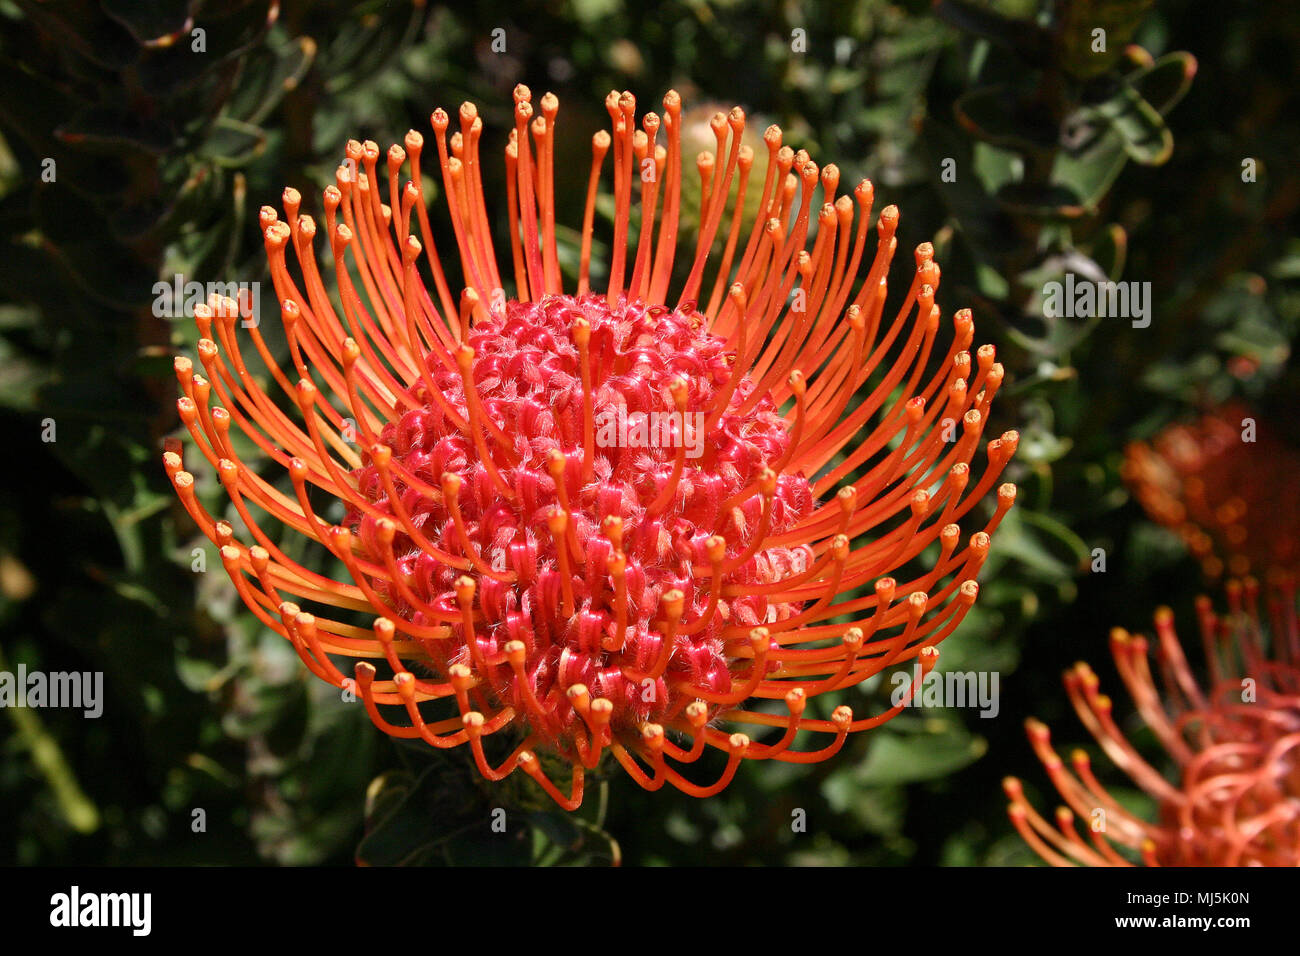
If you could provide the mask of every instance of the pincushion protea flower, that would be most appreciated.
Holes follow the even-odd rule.
[[[1227,583],[1228,614],[1217,616],[1207,597],[1197,601],[1197,616],[1208,667],[1208,686],[1203,688],[1192,675],[1168,607],[1155,614],[1156,652],[1164,693],[1156,685],[1148,659],[1148,640],[1116,628],[1111,634],[1111,650],[1121,676],[1142,718],[1179,770],[1173,781],[1143,758],[1114,720],[1111,699],[1100,692],[1098,678],[1086,664],[1076,664],[1064,677],[1073,708],[1111,760],[1158,803],[1158,819],[1148,822],[1131,813],[1099,783],[1083,750],[1073,751],[1070,772],[1052,747],[1048,727],[1034,719],[1027,722],[1029,739],[1067,805],[1058,808],[1055,827],[1041,817],[1025,797],[1020,780],[1004,780],[1012,822],[1032,848],[1052,865],[1129,865],[1116,846],[1134,850],[1147,865],[1300,865],[1300,627],[1297,622],[1296,589],[1290,579],[1278,579],[1267,600],[1268,629],[1262,625],[1260,586],[1250,578]],[[1089,839],[1081,837],[1074,821],[1077,813]]]
[[[1190,424],[1174,424],[1158,434],[1152,443],[1136,442],[1127,447],[1122,475],[1151,519],[1177,532],[1202,565],[1207,577],[1218,578],[1225,572],[1238,577],[1268,569],[1300,572],[1300,547],[1294,530],[1300,527],[1300,506],[1295,495],[1279,493],[1300,483],[1300,457],[1264,427],[1259,427],[1247,407],[1233,403]]]
[[[915,657],[928,673],[941,642],[970,610],[992,532],[1014,500],[1015,486],[1001,485],[991,519],[962,546],[958,522],[992,488],[1018,442],[1013,431],[989,442],[982,471],[972,466],[1003,372],[990,345],[971,355],[972,316],[958,311],[946,349],[940,341],[939,268],[922,244],[897,318],[882,320],[899,212],[891,205],[878,215],[874,259],[858,284],[874,196],[870,181],[839,195],[839,172],[783,145],[779,127],[766,130],[767,164],[756,223],[741,222],[755,155],[740,143],[746,117],[739,108],[713,118],[718,150],[698,156],[705,208],[694,248],[677,248],[683,171],[678,95],[636,124],[632,94],[608,96],[612,130],[595,133],[575,290],[564,292],[557,241],[554,173],[558,101],[548,93],[537,110],[521,85],[505,157],[513,298],[506,299],[481,182],[479,114],[467,103],[449,140],[450,116],[438,109],[430,119],[464,287],[455,299],[431,232],[419,132],[382,155],[376,143],[355,143],[323,197],[325,269],[333,269],[339,301],[328,296],[318,256],[318,225],[294,189],[284,191],[284,217],[265,207],[260,218],[292,367],[281,367],[257,326],[238,335],[233,301],[195,309],[203,374],[179,357],[180,418],[220,479],[251,542],[203,509],[175,444],[164,456],[166,471],[195,522],[216,544],[242,598],[263,623],[288,638],[314,675],[358,693],[376,726],[442,749],[467,744],[482,774],[496,780],[521,767],[565,808],[581,803],[584,776],[607,751],[643,786],[710,796],[729,784],[742,757],[813,763],[835,754],[850,733],[885,723],[899,708],[857,719],[846,705],[824,712],[817,699]],[[591,291],[590,263],[599,175],[611,151],[616,209],[606,291]],[[266,521],[320,544],[337,562],[338,580],[298,563]],[[240,457],[235,428],[289,476],[279,487]],[[680,772],[712,747],[728,755],[719,779],[699,785]],[[544,753],[573,766],[567,794],[541,766]],[[610,415],[623,415],[632,448],[607,441]],[[498,734],[510,743],[494,766],[483,740]],[[287,412],[262,388],[272,381],[291,401]],[[401,707],[410,724],[394,725],[380,708]],[[925,557],[911,581],[888,575]],[[688,268],[678,294],[669,295],[677,262]],[[705,270],[718,243],[722,256],[708,288]],[[269,383],[249,370],[253,354],[267,367]],[[739,728],[775,729],[764,743]],[[823,745],[796,750],[801,730]],[[351,676],[333,661],[356,658]],[[667,428],[642,429],[651,414]]]

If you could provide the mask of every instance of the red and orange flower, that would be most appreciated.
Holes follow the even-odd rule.
[[[1015,499],[1014,485],[1001,485],[992,514],[964,545],[958,524],[994,486],[1018,442],[1014,431],[987,442],[985,464],[973,466],[1003,372],[990,345],[971,353],[973,319],[960,310],[945,336],[935,298],[941,274],[928,244],[920,246],[896,318],[883,319],[899,211],[890,205],[878,213],[873,255],[860,283],[874,196],[867,180],[841,195],[840,172],[784,145],[779,127],[766,130],[766,174],[758,186],[740,108],[712,119],[718,150],[698,156],[702,212],[693,243],[679,238],[684,172],[677,93],[637,125],[632,95],[609,94],[610,130],[595,133],[575,281],[566,293],[554,195],[558,100],[519,87],[505,158],[513,297],[507,298],[483,189],[477,109],[431,116],[438,174],[457,249],[459,297],[434,243],[419,132],[382,154],[377,144],[352,142],[316,221],[293,189],[260,219],[287,346],[286,366],[257,326],[239,334],[235,304],[223,299],[195,309],[202,371],[178,357],[179,417],[234,505],[228,520],[206,511],[175,442],[163,457],[176,491],[257,618],[284,636],[318,678],[355,691],[381,730],[442,748],[468,745],[482,774],[497,780],[521,767],[564,807],[580,805],[584,776],[608,750],[640,785],[708,796],[728,785],[743,757],[812,763],[835,754],[850,733],[883,724],[900,708],[863,718],[819,699],[914,658],[927,671],[974,601],[991,534]],[[592,290],[591,262],[599,181],[607,156],[612,160],[615,216],[605,289]],[[681,774],[710,747],[728,755],[721,777],[704,786]],[[609,440],[610,415],[643,427],[660,441]],[[284,535],[307,537],[333,566],[301,564]],[[541,752],[573,766],[567,793],[541,768]],[[253,446],[282,472],[278,481],[238,452]],[[494,766],[483,740],[499,734],[510,743]],[[825,738],[815,750],[794,749],[801,731]],[[759,188],[758,218],[745,223],[746,195]],[[389,709],[404,710],[409,724],[390,724]],[[762,743],[739,727],[772,731]]]
[[[1164,607],[1155,614],[1155,657],[1161,677],[1159,688],[1150,666],[1148,639],[1117,628],[1111,634],[1111,652],[1143,722],[1163,747],[1176,772],[1168,774],[1146,760],[1115,720],[1111,699],[1100,691],[1097,675],[1084,663],[1077,664],[1065,674],[1065,686],[1075,711],[1111,761],[1158,804],[1154,820],[1133,813],[1096,778],[1084,750],[1073,751],[1070,771],[1051,745],[1049,729],[1036,719],[1026,722],[1029,739],[1066,805],[1058,808],[1054,826],[1034,810],[1017,778],[1004,781],[1011,820],[1031,847],[1051,865],[1129,865],[1134,858],[1125,848],[1147,865],[1300,865],[1300,633],[1294,584],[1281,580],[1265,599],[1253,578],[1227,584],[1228,614],[1217,615],[1206,597],[1197,602],[1197,615],[1209,678],[1204,687],[1194,678],[1175,630],[1172,611]]]
[[[1293,531],[1300,526],[1300,497],[1286,492],[1300,482],[1300,457],[1255,418],[1247,407],[1234,402],[1189,424],[1175,424],[1161,431],[1151,443],[1135,442],[1127,448],[1121,474],[1151,519],[1177,533],[1201,564],[1207,577],[1218,578],[1225,572],[1235,577],[1268,572],[1300,573],[1300,545]]]

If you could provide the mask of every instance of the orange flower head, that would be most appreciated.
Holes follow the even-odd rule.
[[[1173,781],[1143,757],[1115,720],[1110,698],[1100,692],[1098,678],[1086,664],[1077,664],[1065,674],[1065,684],[1072,706],[1108,757],[1158,803],[1156,819],[1150,822],[1127,810],[1097,779],[1083,750],[1071,755],[1072,773],[1051,745],[1049,729],[1037,720],[1027,721],[1028,738],[1066,804],[1058,809],[1054,827],[1034,810],[1016,777],[1004,781],[1011,819],[1028,844],[1052,865],[1129,865],[1131,860],[1116,847],[1132,849],[1148,865],[1209,866],[1300,865],[1300,627],[1297,623],[1296,589],[1290,579],[1278,579],[1261,614],[1261,589],[1253,579],[1227,583],[1228,614],[1219,617],[1206,597],[1197,602],[1198,623],[1209,672],[1205,689],[1194,678],[1175,630],[1172,611],[1164,607],[1155,614],[1155,658],[1160,674],[1160,688],[1150,668],[1148,639],[1116,628],[1110,638],[1115,663],[1145,725],[1160,742],[1178,773]]]
[[[1247,407],[1233,403],[1189,425],[1173,425],[1160,432],[1152,443],[1136,442],[1127,447],[1121,474],[1151,519],[1177,532],[1201,563],[1207,578],[1218,578],[1226,571],[1235,577],[1272,570],[1300,573],[1300,500],[1288,491],[1300,483],[1300,455],[1255,421]]]
[[[230,498],[235,514],[221,521],[203,509],[175,442],[164,456],[167,473],[196,524],[215,543],[242,598],[263,623],[285,637],[317,677],[355,692],[381,730],[443,749],[467,744],[481,773],[495,781],[521,768],[566,808],[581,803],[584,776],[608,751],[640,785],[708,796],[728,785],[743,757],[812,763],[835,754],[850,733],[888,721],[899,708],[864,718],[822,700],[897,663],[917,658],[926,671],[974,601],[991,534],[1015,499],[1014,485],[1001,485],[990,519],[964,544],[958,523],[994,486],[1018,442],[1013,431],[987,442],[982,467],[974,464],[1003,371],[989,345],[971,354],[973,319],[963,310],[942,333],[932,247],[919,246],[897,317],[883,320],[898,210],[882,209],[864,276],[874,188],[865,180],[842,196],[838,171],[784,145],[779,127],[765,131],[766,172],[759,186],[740,108],[712,119],[718,150],[698,156],[703,212],[691,248],[677,242],[684,170],[679,96],[637,122],[632,94],[609,94],[610,130],[594,134],[576,278],[568,292],[554,204],[558,100],[519,88],[505,157],[513,297],[507,297],[484,198],[478,110],[463,104],[457,133],[442,109],[431,115],[440,181],[459,260],[459,298],[434,243],[418,132],[382,154],[375,143],[348,143],[347,161],[323,195],[323,227],[285,190],[283,216],[266,206],[260,218],[287,345],[288,365],[228,299],[195,308],[202,371],[177,358],[180,418]],[[592,290],[591,265],[597,197],[605,160],[613,166],[614,218],[606,288]],[[712,747],[728,758],[714,783],[697,784],[681,771]],[[281,532],[308,539],[324,560],[309,567]],[[573,767],[567,787],[556,784],[541,760]],[[756,190],[760,213],[752,223],[740,213]],[[254,445],[272,469],[239,457]],[[273,383],[289,400],[277,404],[262,386]]]

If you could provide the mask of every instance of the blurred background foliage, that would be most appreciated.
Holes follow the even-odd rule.
[[[787,3],[594,0],[445,7],[402,0],[345,4],[252,0],[0,0],[0,436],[13,453],[0,497],[0,669],[103,670],[104,717],[90,722],[64,710],[6,711],[0,768],[0,859],[22,863],[302,863],[971,864],[1030,862],[1006,820],[999,778],[1037,770],[1020,725],[1030,713],[1054,723],[1064,745],[1077,741],[1058,674],[1083,657],[1114,687],[1104,640],[1113,623],[1142,629],[1159,603],[1186,613],[1205,582],[1174,536],[1147,523],[1117,477],[1124,444],[1232,397],[1245,398],[1287,441],[1300,442],[1290,350],[1300,323],[1299,8],[1238,3],[1206,9],[1191,0],[865,0]],[[1009,372],[992,428],[1020,428],[1019,502],[995,539],[979,605],[942,648],[941,669],[998,671],[1001,695],[996,720],[972,710],[914,710],[850,743],[836,761],[814,766],[749,764],[721,797],[701,802],[669,791],[648,795],[615,771],[577,815],[547,807],[529,784],[485,785],[456,752],[436,754],[382,737],[358,708],[306,674],[289,647],[244,612],[217,561],[173,499],[157,460],[162,439],[176,429],[171,355],[194,347],[192,323],[153,314],[156,280],[241,281],[266,277],[256,211],[292,184],[314,203],[352,137],[397,142],[409,126],[427,132],[430,109],[477,101],[490,137],[505,129],[516,82],[559,94],[576,174],[559,183],[561,209],[580,210],[589,133],[604,125],[603,94],[630,88],[647,109],[676,86],[703,130],[714,104],[743,104],[754,130],[778,121],[790,143],[842,168],[844,184],[872,177],[879,201],[901,206],[900,249],[933,239],[943,268],[943,311],[968,306]],[[1152,283],[1152,322],[1044,318],[1042,286],[1067,274]],[[890,687],[878,683],[851,703],[879,710]],[[487,195],[504,196],[501,165],[489,163]],[[493,834],[489,811],[506,810],[507,834]],[[577,232],[560,238],[572,263]]]

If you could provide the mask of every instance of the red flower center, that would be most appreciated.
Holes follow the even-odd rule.
[[[733,381],[734,345],[713,334],[690,302],[675,310],[593,295],[549,295],[536,304],[512,301],[471,327],[459,351],[429,354],[427,370],[439,396],[432,402],[423,382],[408,391],[418,406],[384,427],[380,440],[393,456],[381,471],[369,455],[356,474],[361,494],[392,521],[351,513],[375,566],[396,561],[403,591],[377,576],[371,583],[413,622],[432,626],[460,613],[470,564],[478,578],[476,607],[448,639],[421,642],[440,673],[461,662],[485,678],[498,702],[531,713],[529,726],[565,751],[577,716],[562,692],[577,683],[613,703],[610,722],[623,728],[670,720],[696,697],[675,690],[693,686],[724,694],[753,666],[751,641],[724,643],[723,626],[755,626],[793,616],[804,606],[761,587],[809,568],[812,549],[778,538],[816,508],[810,485],[802,473],[776,475],[767,465],[784,460],[792,439],[787,425],[769,396],[748,404],[754,385],[746,376]],[[523,643],[524,668],[510,666],[511,641]],[[425,542],[405,534],[398,509],[403,509]],[[675,647],[669,667],[656,677],[655,661]],[[451,416],[473,422],[471,439]],[[584,439],[596,446],[584,457]]]

